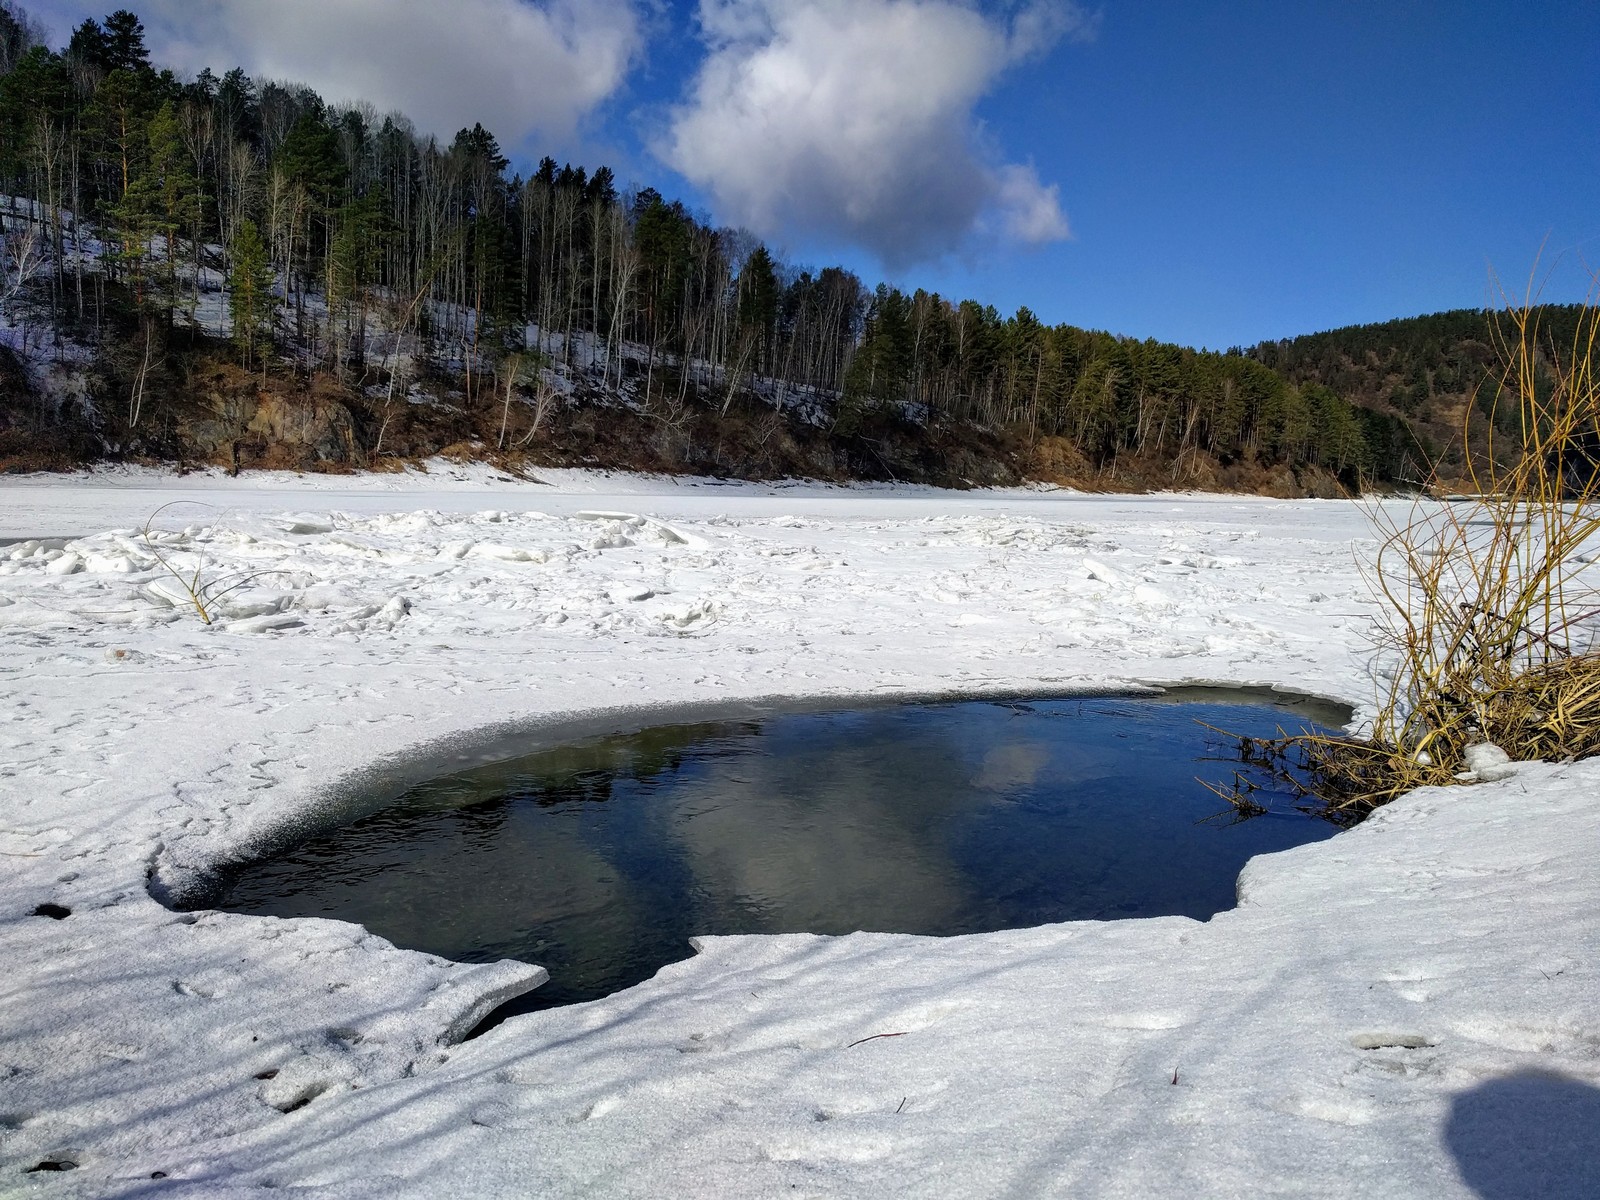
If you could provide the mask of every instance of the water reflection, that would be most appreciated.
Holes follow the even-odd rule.
[[[331,916],[358,922],[399,944],[470,962],[510,956],[547,965],[553,979],[526,1002],[540,1007],[608,994],[688,954],[688,937],[706,933],[891,931],[952,935],[1070,919],[1177,913],[1203,918],[1232,905],[1236,874],[1251,855],[1331,835],[1331,827],[1296,814],[1287,795],[1273,815],[1240,825],[1198,824],[1222,805],[1193,776],[1228,772],[1203,758],[1228,750],[1197,721],[1259,735],[1307,725],[1270,708],[1073,699],[1024,705],[972,702],[777,716],[763,721],[674,726],[567,747],[442,778],[411,790],[397,805],[240,871],[221,902],[224,908],[258,913]]]
[[[694,782],[693,795],[671,819],[670,845],[695,882],[695,913],[705,931],[846,933],[855,930],[946,929],[960,923],[960,914],[974,903],[974,886],[951,859],[945,842],[949,824],[974,800],[968,772],[948,738],[902,709],[779,720],[743,754],[706,763]]]

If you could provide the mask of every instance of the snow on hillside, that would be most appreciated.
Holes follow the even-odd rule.
[[[500,365],[490,346],[479,346],[476,310],[442,300],[428,300],[427,316],[434,329],[453,331],[433,342],[420,336],[407,298],[383,287],[371,287],[360,309],[334,318],[325,293],[314,289],[295,296],[281,275],[275,280],[274,356],[308,370],[323,366],[336,325],[347,339],[359,328],[366,351],[365,382],[373,395],[396,386],[412,400],[423,398],[415,382],[425,360],[456,378],[487,372],[491,389],[503,386],[494,376]],[[18,356],[34,388],[58,407],[67,400],[93,409],[84,370],[94,362],[95,347],[68,334],[53,321],[39,289],[56,265],[44,207],[33,201],[0,194],[0,343]],[[556,397],[569,398],[582,387],[590,400],[638,408],[640,383],[628,375],[660,370],[677,360],[625,338],[615,342],[589,331],[560,332],[527,323],[522,341],[544,364],[520,379],[524,391],[544,386]],[[174,297],[172,321],[222,343],[234,336],[224,247],[178,238],[172,244]],[[748,391],[797,420],[820,428],[829,424],[836,395],[824,389],[747,372],[731,379],[727,368],[699,359],[689,360],[688,380],[708,396],[720,396],[730,388]],[[62,229],[62,271],[90,278],[103,274],[114,247],[65,208],[57,215]],[[152,237],[142,251],[151,262],[167,262],[168,246],[164,237]]]
[[[0,1194],[226,1197],[290,1187],[307,1196],[1038,1195],[1588,1196],[1600,1193],[1600,884],[1600,766],[1524,765],[1508,781],[1411,795],[1352,832],[1249,865],[1237,909],[1214,918],[1082,923],[943,940],[884,935],[712,938],[650,982],[597,1003],[522,1016],[458,1044],[483,1011],[541,978],[537,966],[447,964],[338,922],[177,913],[157,902],[213,864],[331,813],[358,787],[391,793],[421,773],[562,730],[639,727],[679,706],[863,695],[1077,690],[1186,680],[1259,682],[1365,702],[1372,693],[1358,561],[1374,544],[1359,505],[1212,497],[733,485],[560,473],[526,485],[475,467],[401,476],[178,478],[134,471],[0,481],[0,715],[0,1031]],[[200,621],[162,560],[190,579],[240,585]]]

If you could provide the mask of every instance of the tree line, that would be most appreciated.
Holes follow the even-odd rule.
[[[1498,313],[1484,309],[1464,309],[1354,326],[1256,345],[1247,354],[1300,387],[1313,382],[1333,388],[1362,407],[1392,415],[1409,425],[1430,459],[1450,474],[1462,470],[1467,454],[1488,454],[1491,430],[1497,435],[1496,452],[1513,454],[1520,445],[1521,406],[1509,399],[1502,401],[1507,332]],[[1584,305],[1537,305],[1528,310],[1537,353],[1534,363],[1540,395],[1548,394],[1561,370],[1570,367],[1576,342],[1584,328]]]
[[[1042,322],[1026,308],[1006,317],[988,305],[864,282],[845,268],[806,269],[782,262],[748,232],[718,227],[649,187],[620,191],[612,171],[541,161],[525,178],[481,124],[445,142],[365,103],[332,104],[295,82],[250,78],[239,68],[184,80],[152,63],[138,16],[124,9],[81,24],[58,52],[13,0],[0,0],[0,187],[30,204],[7,215],[8,226],[31,222],[52,251],[37,289],[55,324],[120,346],[133,374],[184,336],[210,287],[225,285],[233,351],[245,367],[318,369],[355,383],[370,382],[375,360],[393,364],[402,340],[415,349],[415,367],[453,380],[466,405],[525,399],[540,366],[555,366],[646,409],[708,408],[724,419],[756,402],[851,438],[883,426],[1001,430],[1014,439],[1065,438],[1097,469],[1127,457],[1324,467],[1352,478],[1401,479],[1414,472],[1414,442],[1400,415],[1356,406],[1314,379],[1295,379],[1242,352],[1218,354]]]

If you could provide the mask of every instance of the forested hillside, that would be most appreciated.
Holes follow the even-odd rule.
[[[1491,419],[1502,432],[1515,432],[1519,414],[1514,404],[1496,406],[1506,338],[1516,336],[1492,310],[1468,309],[1339,329],[1256,346],[1248,354],[1301,388],[1326,386],[1359,406],[1398,417],[1411,427],[1430,458],[1446,475],[1458,475],[1465,464],[1463,430],[1469,407],[1474,408],[1470,446],[1475,453],[1485,452]],[[1544,367],[1549,370],[1570,356],[1583,308],[1545,305],[1530,310]],[[1504,440],[1509,449],[1518,444],[1514,437]]]
[[[464,129],[446,144],[364,104],[329,104],[305,87],[228,70],[185,81],[151,63],[138,17],[124,10],[80,26],[57,52],[18,5],[0,0],[0,212],[0,467],[23,469],[107,458],[307,467],[375,467],[443,452],[522,462],[568,462],[742,475],[898,478],[957,484],[1045,479],[1091,485],[1236,487],[1288,494],[1418,478],[1408,407],[1366,375],[1320,375],[1294,346],[1223,355],[1039,322],[1026,308],[1006,317],[982,303],[865,284],[848,270],[784,264],[748,233],[716,226],[650,187],[621,189],[611,171],[541,162],[524,178],[485,128]]]

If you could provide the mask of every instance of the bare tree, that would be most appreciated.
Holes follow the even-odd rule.
[[[25,54],[35,46],[45,45],[47,33],[43,25],[29,14],[26,9],[10,0],[0,0],[0,77],[8,75]]]
[[[39,224],[29,222],[0,231],[0,310],[10,315],[30,282],[44,272],[46,262],[45,241]]]

